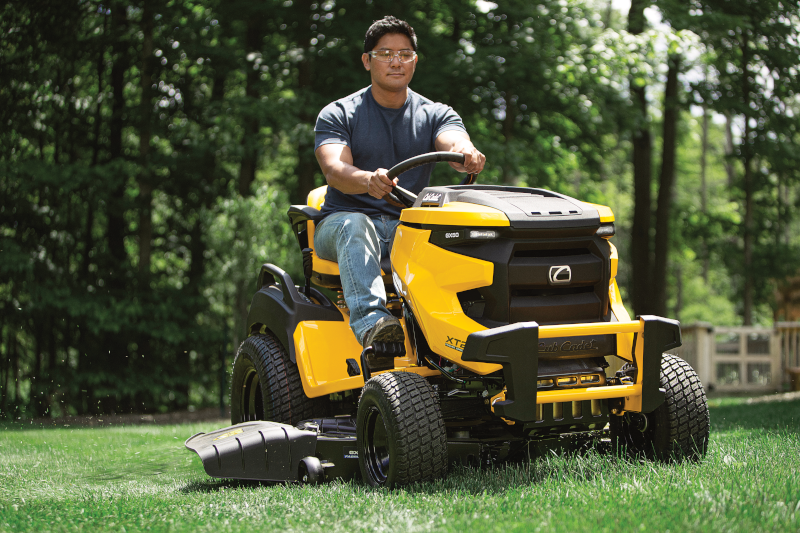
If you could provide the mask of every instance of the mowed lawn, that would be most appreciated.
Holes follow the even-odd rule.
[[[319,486],[240,484],[214,480],[205,475],[199,458],[182,447],[185,439],[196,432],[217,429],[219,424],[140,426],[94,429],[65,428],[29,430],[0,426],[0,531],[264,531],[479,531],[483,532],[544,531],[800,531],[800,400],[750,403],[745,399],[712,400],[712,433],[709,455],[701,464],[666,464],[621,460],[592,451],[579,457],[550,457],[527,464],[482,470],[457,467],[445,480],[392,491],[371,489],[359,483],[335,483]]]

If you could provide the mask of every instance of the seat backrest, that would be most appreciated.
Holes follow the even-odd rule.
[[[312,283],[325,288],[341,289],[339,265],[335,262],[319,258],[314,249],[314,236],[317,216],[324,202],[327,186],[322,186],[311,191],[307,198],[307,206],[291,206],[289,213],[290,220],[301,249],[308,247],[312,250]],[[391,285],[391,270],[389,258],[385,257],[381,262],[382,272],[385,284]]]
[[[308,194],[307,201],[307,205],[314,208],[318,210],[322,208],[327,190],[327,185],[316,188]]]
[[[337,263],[319,258],[314,250],[314,236],[316,223],[313,218],[307,221],[306,227],[308,242],[308,247],[312,249],[313,266],[312,267],[312,281],[317,285],[328,288],[341,288],[340,276],[339,268]],[[320,210],[324,202],[327,186],[321,186],[311,191],[307,198],[307,205],[316,210]]]

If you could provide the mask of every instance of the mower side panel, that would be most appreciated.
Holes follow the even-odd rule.
[[[488,329],[462,313],[457,292],[491,285],[494,273],[493,263],[450,252],[429,242],[430,230],[424,230],[402,225],[398,227],[391,254],[391,258],[396,288],[409,305],[432,351],[437,354],[471,371],[484,375],[500,370],[500,365],[462,360],[462,354],[467,337],[473,332]]]
[[[346,322],[304,321],[298,324],[293,336],[294,348],[297,355],[297,363],[305,395],[311,398],[364,387],[363,374],[352,376],[348,373],[347,359],[353,359],[360,366],[360,359],[362,348]],[[395,357],[394,368],[400,370],[412,371],[425,376],[438,375],[438,371],[418,366],[413,366],[416,362],[409,335],[406,335],[405,357]],[[405,320],[400,318],[405,330]]]
[[[348,372],[347,359],[353,359],[359,363],[362,350],[347,322],[319,321],[301,321],[293,332],[291,346],[297,356],[296,360],[305,395],[310,398],[363,387],[364,381],[361,373],[351,377]]]

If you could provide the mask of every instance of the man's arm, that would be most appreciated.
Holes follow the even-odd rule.
[[[388,169],[380,168],[373,172],[364,171],[354,166],[352,153],[348,145],[331,143],[320,146],[315,152],[316,157],[328,184],[338,190],[346,194],[358,194],[367,193],[380,200],[388,193],[392,191],[393,185],[397,184],[397,178],[392,181],[387,176]]]
[[[465,160],[464,164],[450,163],[451,167],[460,172],[465,172],[477,174],[483,170],[485,162],[485,156],[474,147],[467,133],[459,130],[449,130],[441,133],[435,140],[435,146],[438,151],[449,151],[461,153],[465,155]]]

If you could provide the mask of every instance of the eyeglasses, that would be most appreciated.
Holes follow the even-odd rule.
[[[395,52],[390,50],[377,50],[368,52],[369,55],[379,61],[388,63],[392,62],[394,58],[398,58],[401,63],[407,63],[412,62],[417,55],[414,51],[403,50]]]

